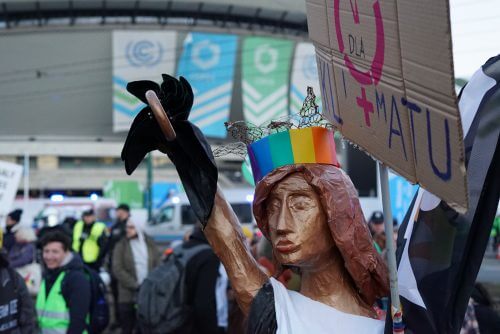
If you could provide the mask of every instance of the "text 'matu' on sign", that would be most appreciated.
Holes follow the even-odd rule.
[[[448,0],[386,0],[382,1],[334,0],[307,0],[307,10],[309,34],[315,45],[324,113],[343,135],[413,183],[418,183],[460,211],[467,209],[467,189],[464,159],[462,129],[455,92]]]

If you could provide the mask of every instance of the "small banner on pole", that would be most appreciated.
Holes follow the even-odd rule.
[[[3,161],[0,161],[0,227],[3,227],[5,224],[5,220],[9,212],[13,209],[12,205],[16,195],[22,173],[23,167],[19,165]]]

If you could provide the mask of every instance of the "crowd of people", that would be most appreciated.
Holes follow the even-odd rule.
[[[151,237],[145,234],[143,224],[132,219],[128,205],[122,204],[116,208],[116,221],[110,228],[97,220],[93,210],[83,211],[80,221],[68,219],[56,226],[40,230],[37,235],[31,227],[19,225],[22,210],[14,210],[8,215],[0,255],[0,333],[94,333],[89,321],[95,299],[90,272],[100,273],[99,279],[105,282],[109,288],[108,300],[113,314],[109,326],[104,325],[110,331],[118,330],[122,333],[141,333],[138,318],[137,300],[141,285],[151,272],[173,253],[180,249],[186,251],[202,246],[187,262],[184,274],[186,295],[184,302],[189,306],[190,321],[181,329],[180,333],[204,334],[243,333],[246,327],[245,318],[235,300],[223,266],[208,244],[206,237],[199,227],[195,227],[178,246],[168,248],[162,253]],[[287,268],[276,268],[271,245],[259,232],[243,227],[244,236],[257,262],[268,275],[275,277],[289,289],[298,291],[300,287],[300,275]],[[367,223],[372,234],[375,249],[384,256],[386,243],[383,212],[374,211]],[[471,301],[478,311],[468,310],[464,326],[478,326],[474,319],[481,317],[483,305],[482,300],[486,300],[491,309],[492,301],[481,285],[474,291],[481,291]],[[384,319],[387,307],[387,300],[378,300],[379,318]],[[394,243],[397,235],[397,223],[395,223]]]
[[[101,281],[105,282],[109,289],[108,299],[112,316],[107,330],[112,332],[117,330],[122,333],[140,333],[137,318],[137,299],[140,285],[146,278],[174,249],[168,248],[164,253],[145,232],[143,224],[131,218],[129,205],[121,204],[116,209],[116,222],[110,227],[97,221],[94,210],[84,211],[80,220],[66,219],[56,226],[44,227],[37,232],[29,226],[20,226],[22,210],[14,210],[8,215],[3,237],[0,265],[1,292],[0,305],[0,333],[95,333],[90,325],[94,295],[90,272],[97,273]],[[187,296],[192,319],[189,330],[181,329],[182,333],[227,333],[229,309],[227,276],[223,279],[224,271],[218,259],[210,248],[202,230],[194,227],[179,247],[187,250],[203,244],[207,246],[195,254],[186,266],[185,277]],[[252,238],[251,232],[247,229],[247,237]]]
[[[109,228],[103,223],[97,221],[94,210],[83,211],[81,220],[68,219],[55,226],[47,226],[36,232],[31,227],[20,224],[22,210],[14,210],[8,215],[1,245],[1,272],[0,327],[0,333],[92,333],[91,324],[91,316],[95,295],[92,277],[96,277],[97,282],[109,283],[115,314],[115,327],[121,326],[124,333],[132,333],[131,324],[126,320],[134,318],[129,315],[138,287],[152,268],[158,264],[158,252],[152,240],[145,236],[140,227],[130,219],[130,209],[128,205],[122,204],[116,208],[116,222]]]

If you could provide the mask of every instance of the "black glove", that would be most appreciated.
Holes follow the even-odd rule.
[[[127,86],[127,90],[148,105],[145,95],[146,91],[151,90],[155,91],[176,133],[176,139],[172,141],[166,141],[149,105],[142,109],[133,121],[123,148],[121,157],[125,164],[126,173],[130,176],[149,151],[158,150],[167,155],[174,164],[176,168],[194,212],[202,224],[205,226],[212,211],[217,184],[218,172],[210,146],[199,128],[187,120],[193,103],[193,93],[190,85],[186,79],[180,76],[180,80],[162,73],[163,82],[160,87],[157,83],[150,81],[140,81],[130,82]]]

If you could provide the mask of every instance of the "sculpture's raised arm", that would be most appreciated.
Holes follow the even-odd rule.
[[[373,305],[376,299],[388,295],[387,268],[376,251],[362,213],[356,189],[349,178],[340,168],[336,156],[333,132],[318,111],[313,90],[308,88],[308,95],[300,114],[300,122],[274,122],[247,144],[248,151],[256,183],[253,210],[257,224],[272,246],[275,258],[279,265],[297,268],[301,275],[300,293],[288,291],[285,286],[273,278],[268,278],[259,268],[246,246],[237,217],[217,186],[217,171],[211,149],[201,131],[187,120],[194,96],[189,85],[181,76],[180,81],[165,74],[161,87],[151,82],[135,82],[128,85],[128,90],[144,101],[146,90],[153,90],[159,98],[159,104],[152,101],[150,105],[162,106],[168,113],[147,107],[142,110],[132,124],[122,155],[129,175],[149,151],[157,149],[167,154],[176,167],[193,210],[203,225],[206,237],[225,267],[239,303],[244,312],[249,314],[248,333],[348,333],[379,334],[383,332],[384,322],[377,320]],[[172,122],[173,131],[167,123]]]
[[[139,81],[128,83],[127,90],[148,105],[135,118],[127,137],[121,156],[128,174],[132,173],[148,152],[158,150],[166,154],[175,165],[193,209],[203,226],[205,234],[211,246],[225,267],[234,290],[238,303],[244,312],[247,312],[254,297],[267,278],[252,256],[245,242],[238,219],[227,201],[217,187],[217,168],[209,145],[200,130],[187,120],[193,101],[193,93],[190,85],[182,76],[179,80],[167,75],[163,75],[163,82],[161,86],[151,81]],[[159,104],[154,97],[155,93],[159,100]]]

